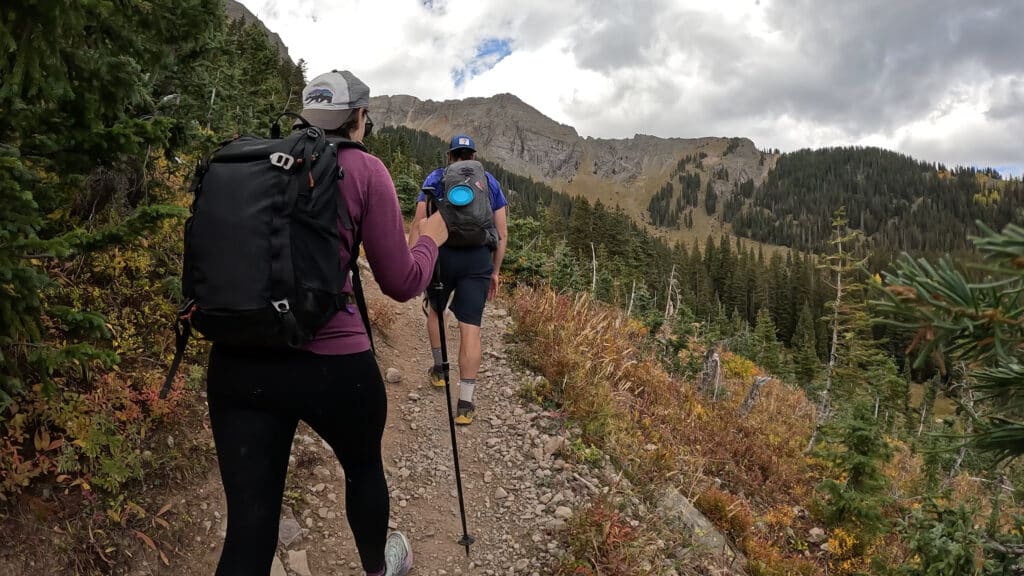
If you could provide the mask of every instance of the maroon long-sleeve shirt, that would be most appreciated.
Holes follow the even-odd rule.
[[[408,248],[396,191],[388,170],[378,158],[358,149],[349,148],[339,151],[339,163],[344,171],[344,177],[340,185],[342,198],[346,203],[355,229],[361,232],[365,255],[376,280],[384,294],[399,301],[406,301],[423,292],[430,281],[438,251],[435,242],[428,236],[421,236],[412,248]],[[370,349],[370,344],[360,315],[355,306],[350,305],[347,310],[338,313],[305,348],[317,354],[336,355],[359,353]],[[344,229],[338,220],[344,244],[351,245],[354,231]],[[350,277],[344,287],[344,292],[351,292]]]

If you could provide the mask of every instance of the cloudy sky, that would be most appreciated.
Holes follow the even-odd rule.
[[[515,0],[241,0],[286,42],[293,57],[306,59],[310,76],[335,68],[352,70],[378,94],[406,94],[438,100],[511,92],[553,119],[574,126],[582,136],[622,138],[641,133],[667,137],[748,136],[760,147],[781,149],[856,144],[885,146],[929,161],[994,167],[1017,176],[1024,170],[1024,0]]]

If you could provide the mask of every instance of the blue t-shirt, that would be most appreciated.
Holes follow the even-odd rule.
[[[421,187],[421,191],[418,198],[418,202],[425,202],[424,188],[434,188],[434,195],[440,199],[443,192],[441,189],[441,182],[443,178],[444,168],[438,168],[431,172],[424,181]],[[496,211],[507,206],[507,201],[503,194],[499,182],[488,172],[485,173],[488,180],[492,211]]]

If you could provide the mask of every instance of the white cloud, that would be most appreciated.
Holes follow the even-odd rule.
[[[841,0],[567,0],[435,0],[428,6],[421,0],[241,0],[283,38],[293,57],[306,59],[311,75],[334,68],[351,70],[369,84],[374,94],[407,94],[435,100],[511,92],[557,121],[572,125],[584,136],[629,137],[638,132],[668,137],[749,136],[762,148],[790,149],[845,144],[883,145],[935,162],[1024,167],[1021,137],[1024,119],[1024,37],[1017,28],[1024,19],[1024,1],[989,0],[985,10],[970,11],[956,0],[865,0],[853,3]],[[513,52],[489,69],[476,58],[478,45],[489,39],[507,40]],[[456,87],[451,72],[465,68],[477,73]]]

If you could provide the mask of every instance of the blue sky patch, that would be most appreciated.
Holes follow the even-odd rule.
[[[1007,165],[996,167],[996,169],[1003,177],[1014,177],[1019,178],[1024,176],[1024,164],[1019,164],[1017,165]]]
[[[453,82],[456,88],[460,88],[466,81],[491,69],[512,53],[511,41],[506,38],[487,38],[477,46],[474,57],[462,67],[453,69],[451,74]]]

